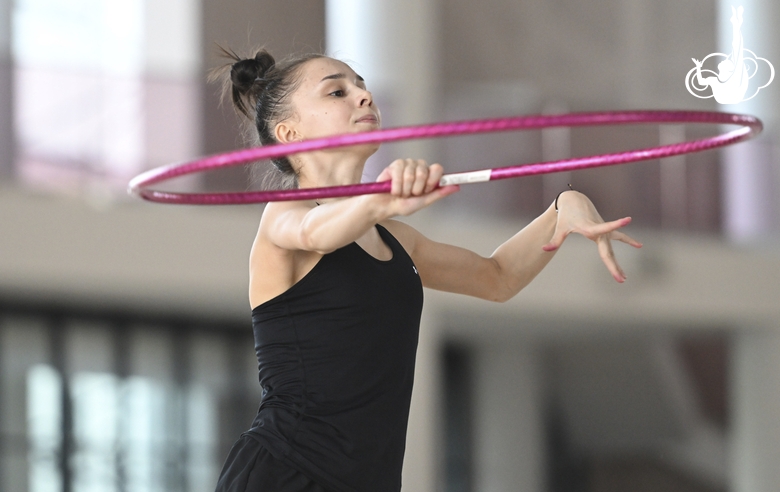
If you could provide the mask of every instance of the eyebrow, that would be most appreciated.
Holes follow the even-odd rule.
[[[321,83],[327,80],[339,79],[343,79],[346,78],[346,74],[342,73],[335,73],[337,74],[332,74],[324,77],[320,82]],[[356,74],[357,80],[363,82],[364,82],[364,78],[361,76]]]

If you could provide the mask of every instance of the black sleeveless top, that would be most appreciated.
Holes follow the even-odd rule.
[[[327,488],[340,492],[398,492],[401,487],[401,475],[423,296],[422,285],[411,259],[400,244],[386,229],[377,225],[378,233],[394,254],[390,261],[378,260],[353,243],[323,256],[314,268],[301,280],[284,293],[254,308],[252,317],[263,397],[253,428],[249,433],[276,455]]]

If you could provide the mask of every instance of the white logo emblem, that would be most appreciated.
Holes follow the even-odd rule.
[[[418,272],[416,268],[417,267],[413,265],[413,269],[415,274],[418,274]]]
[[[751,99],[757,95],[760,90],[768,86],[774,78],[774,68],[769,61],[758,56],[750,50],[745,48],[741,31],[743,7],[741,6],[736,10],[732,6],[732,16],[730,20],[733,28],[732,49],[731,54],[715,53],[710,54],[701,61],[692,59],[696,66],[687,73],[685,80],[687,90],[697,98],[707,98],[714,97],[719,104],[734,104]],[[717,64],[718,73],[701,67],[708,59],[714,57],[725,58]],[[766,70],[764,62],[769,70],[768,80],[762,85],[757,85],[766,79]],[[751,84],[751,80],[760,72],[762,76]],[[708,92],[708,87],[712,93],[708,95],[700,95],[695,92]],[[750,84],[755,89],[748,95]]]

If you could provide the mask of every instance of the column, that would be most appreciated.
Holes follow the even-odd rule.
[[[724,213],[724,232],[735,242],[750,243],[780,231],[780,172],[777,168],[780,163],[778,108],[780,104],[779,78],[776,73],[775,80],[752,100],[734,105],[721,105],[718,110],[752,114],[762,119],[765,125],[764,133],[754,140],[725,148],[722,152],[722,172]],[[719,51],[727,54],[731,52],[732,36],[731,7],[744,6],[742,33],[745,47],[773,64],[776,71],[780,70],[780,36],[777,32],[777,26],[780,22],[780,5],[772,0],[746,0],[739,2],[720,0],[718,6]],[[752,92],[757,79],[768,76],[766,65],[762,64],[760,71],[749,87],[748,94]]]
[[[488,343],[480,344],[475,352],[474,371],[474,490],[486,492],[540,492],[545,490],[544,442],[540,361],[533,345],[526,342],[506,343],[499,339]]]
[[[13,0],[0,0],[0,149],[4,149],[0,153],[0,183],[12,177],[14,170],[15,146],[13,102],[13,63],[11,51],[11,17],[13,5]]]
[[[732,374],[731,378],[732,396],[731,404],[733,413],[731,429],[732,492],[772,492],[780,490],[780,468],[777,461],[780,456],[780,356],[780,324],[772,329],[758,329],[736,333],[732,356]]]
[[[365,78],[366,83],[382,113],[383,127],[425,123],[434,121],[438,98],[437,13],[435,0],[328,0],[326,4],[326,43],[328,55],[347,62],[358,73]],[[387,159],[406,156],[433,159],[431,141],[414,141],[394,148],[392,154],[379,153],[374,167],[370,163],[365,177],[372,180],[379,171],[388,164]]]
[[[143,80],[144,107],[144,159],[146,167],[151,168],[182,161],[204,154],[203,134],[203,86],[205,79],[201,45],[206,42],[200,38],[202,7],[200,0],[146,1],[144,15],[144,36],[145,46]],[[177,181],[170,189],[191,191],[204,181],[204,175],[192,175]]]

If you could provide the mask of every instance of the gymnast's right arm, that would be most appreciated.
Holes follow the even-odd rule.
[[[267,206],[261,221],[260,232],[269,242],[282,249],[294,251],[309,251],[326,254],[344,246],[358,239],[376,224],[390,217],[411,214],[458,190],[458,186],[437,187],[444,170],[438,165],[427,166],[423,160],[400,159],[395,161],[379,175],[378,181],[392,180],[392,193],[364,195],[345,199],[317,203],[313,201],[303,202],[282,202],[272,203]]]

